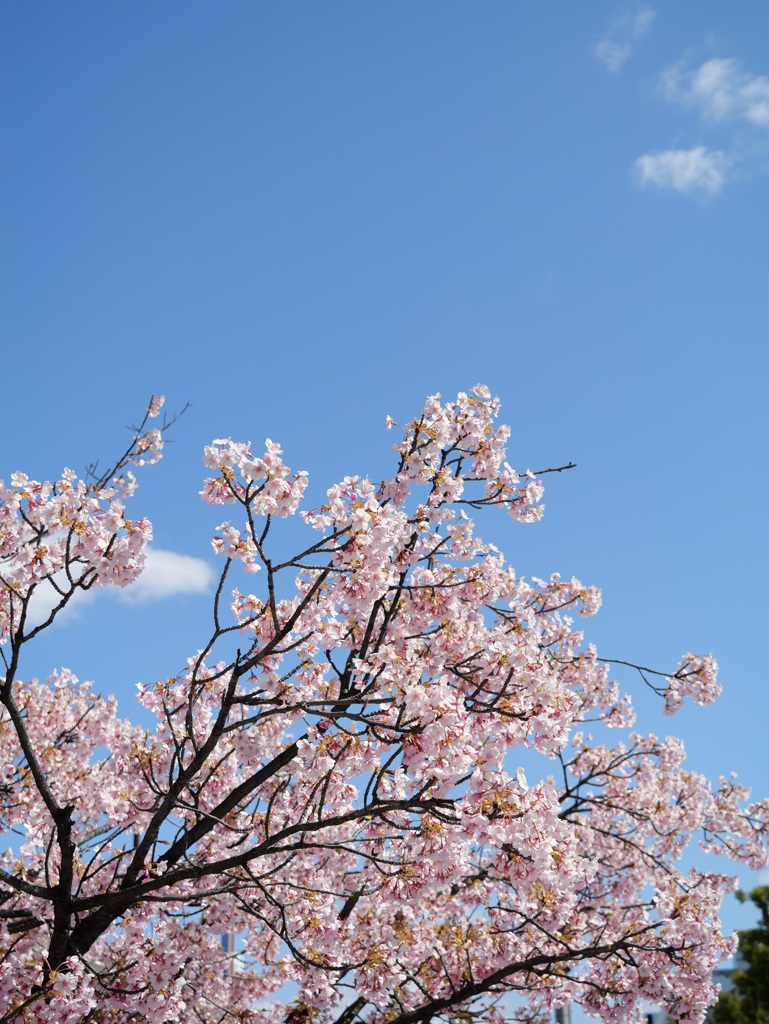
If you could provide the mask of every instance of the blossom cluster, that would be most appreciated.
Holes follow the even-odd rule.
[[[13,473],[8,484],[0,479],[0,645],[30,628],[36,609],[32,601],[36,593],[44,620],[53,610],[60,611],[79,590],[108,586],[126,587],[136,580],[144,567],[146,546],[152,537],[152,526],[147,518],[127,518],[125,502],[136,490],[136,477],[126,466],[156,463],[161,458],[163,441],[161,429],[138,429],[125,456],[107,477],[97,481],[81,480],[73,470],[65,469],[56,481],[37,481],[18,471]],[[162,405],[161,397],[154,397],[145,418],[157,416]]]

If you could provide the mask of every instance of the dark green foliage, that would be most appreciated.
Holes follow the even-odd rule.
[[[769,1024],[769,885],[752,889],[749,895],[739,891],[737,895],[741,902],[750,899],[759,910],[761,917],[758,927],[739,932],[739,954],[744,965],[732,975],[736,991],[721,994],[713,1012],[714,1024]]]

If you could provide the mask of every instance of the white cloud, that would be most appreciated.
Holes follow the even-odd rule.
[[[726,172],[732,160],[723,152],[709,150],[702,146],[686,150],[671,150],[643,155],[635,161],[634,170],[641,187],[652,186],[677,191],[688,196],[708,199],[715,195],[724,185]]]
[[[186,594],[206,594],[212,592],[214,573],[210,565],[201,559],[153,547],[147,547],[145,568],[138,580],[124,589],[110,587],[106,588],[92,587],[86,591],[76,590],[66,607],[57,615],[56,621],[62,624],[78,619],[87,605],[103,595],[110,594],[132,604],[142,604]],[[29,607],[27,620],[28,628],[36,626],[45,621],[53,608],[58,604],[60,597],[50,582],[44,581],[36,589]],[[53,577],[60,588],[67,589],[66,575],[62,572]]]
[[[44,580],[36,587],[28,607],[27,624],[28,629],[40,625],[47,619],[51,612],[59,603],[61,597],[49,580]],[[65,608],[57,614],[56,622],[63,623],[78,618],[85,605],[92,601],[97,595],[97,591],[93,588],[86,591],[78,590],[74,593]],[[68,584],[64,572],[54,574],[55,583],[62,589],[68,589]]]
[[[649,32],[655,17],[655,12],[647,6],[642,6],[634,11],[627,11],[613,20],[605,34],[597,42],[593,50],[594,57],[606,66],[611,73],[617,72],[631,55],[635,43]]]
[[[664,96],[668,99],[699,111],[702,116],[715,121],[742,120],[762,128],[769,128],[769,77],[749,74],[743,70],[740,61],[732,58],[712,58],[695,70],[687,71],[681,63],[665,71],[661,79],[661,89]]]
[[[130,603],[143,603],[184,594],[206,594],[212,589],[214,573],[210,565],[201,559],[153,547],[148,547],[145,567],[139,579],[120,593]]]

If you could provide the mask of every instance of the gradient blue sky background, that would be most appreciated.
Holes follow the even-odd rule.
[[[187,0],[52,3],[0,2],[0,324],[2,375],[0,476],[20,467],[38,479],[115,453],[152,392],[166,393],[171,410],[191,403],[160,466],[145,473],[133,509],[155,522],[156,558],[136,596],[102,596],[48,634],[25,667],[27,677],[66,663],[132,713],[133,685],[174,674],[201,642],[208,620],[212,530],[220,518],[199,501],[201,447],[215,436],[281,440],[290,466],[309,470],[316,495],[346,473],[385,474],[390,467],[386,413],[403,422],[418,411],[425,395],[489,383],[512,427],[511,460],[520,470],[576,461],[578,469],[548,480],[545,522],[525,528],[498,516],[482,529],[523,573],[576,575],[604,590],[604,609],[586,627],[603,654],[672,669],[686,650],[715,652],[726,693],[716,706],[663,720],[631,675],[625,681],[639,694],[640,727],[683,735],[693,767],[714,776],[735,769],[759,796],[767,793],[767,374],[769,123],[769,4],[692,0],[649,6],[616,2],[210,3]],[[725,916],[729,926],[748,926],[754,915],[733,903]]]

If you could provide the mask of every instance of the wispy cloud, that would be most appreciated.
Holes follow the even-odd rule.
[[[27,620],[27,628],[33,628],[45,622],[52,611],[59,603],[61,596],[49,581],[45,580],[37,585],[28,607]],[[96,597],[96,592],[93,588],[86,591],[80,590],[76,591],[67,604],[57,615],[56,623],[66,623],[78,618],[84,607]],[[55,574],[54,579],[57,586],[62,589],[66,589],[68,585],[65,574],[62,572]]]
[[[124,589],[104,588],[93,587],[86,591],[78,590],[65,608],[58,614],[56,621],[63,624],[79,618],[87,606],[99,597],[110,594],[127,603],[137,605],[187,594],[200,595],[210,593],[213,587],[214,573],[210,565],[201,559],[148,546],[144,570],[137,581]],[[35,591],[28,613],[28,625],[35,626],[45,621],[54,607],[58,604],[60,597],[50,583],[42,583]],[[62,588],[66,587],[66,580],[63,574],[57,574],[56,583]]]
[[[144,570],[136,582],[120,593],[130,603],[144,603],[184,594],[204,594],[209,592],[213,585],[214,574],[210,565],[201,559],[150,546],[147,550],[147,556]]]
[[[698,111],[705,118],[716,121],[738,120],[750,123],[761,128],[769,128],[769,76],[753,75],[743,70],[741,62],[733,58],[712,58],[694,70],[687,70],[681,62],[663,73],[660,84],[662,93],[667,99]]]
[[[673,190],[690,197],[705,199],[712,198],[725,184],[727,170],[731,162],[726,153],[707,149],[701,146],[686,150],[680,149],[646,154],[635,160],[634,171],[641,186]]]
[[[656,13],[646,5],[634,10],[628,10],[614,19],[605,33],[598,41],[593,50],[594,57],[606,66],[610,72],[616,73],[631,55],[636,43],[650,31]]]

